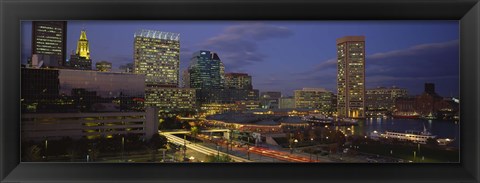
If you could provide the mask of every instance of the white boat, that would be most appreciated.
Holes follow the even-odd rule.
[[[390,130],[384,131],[386,132],[382,134],[375,131],[370,134],[370,137],[373,139],[385,138],[386,139],[396,139],[402,141],[409,141],[415,143],[426,144],[429,138],[430,139],[436,139],[436,135],[432,135],[431,133],[426,130],[425,125],[423,131],[408,130],[404,132],[394,131],[395,130]]]
[[[302,120],[309,122],[325,124],[329,124],[332,123],[333,119],[332,118],[328,118],[324,116],[315,115],[317,116],[309,115],[311,116],[306,116],[302,117]]]

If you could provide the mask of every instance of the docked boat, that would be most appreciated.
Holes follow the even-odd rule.
[[[377,140],[381,138],[390,139],[396,139],[402,141],[409,141],[415,143],[423,144],[427,144],[428,139],[433,139],[437,141],[439,145],[447,145],[454,141],[453,139],[447,139],[449,138],[444,139],[436,138],[436,135],[431,134],[431,133],[426,130],[425,125],[423,131],[408,130],[404,132],[395,131],[393,130],[388,130],[384,132],[386,133],[380,133],[376,131],[374,131],[370,134],[370,138]]]
[[[312,116],[314,115],[309,115],[311,116],[306,116],[302,117],[302,120],[309,122],[316,123],[327,124],[331,124],[333,120],[332,118],[328,118],[324,116],[318,115]]]
[[[393,119],[394,118],[405,119],[416,119],[420,118],[420,115],[418,113],[414,112],[396,112],[392,114]]]

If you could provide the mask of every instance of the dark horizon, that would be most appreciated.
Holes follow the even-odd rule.
[[[133,62],[133,35],[136,30],[147,29],[180,33],[180,73],[186,68],[193,52],[204,49],[217,52],[227,72],[244,72],[252,75],[254,88],[263,91],[281,91],[284,96],[293,95],[293,91],[306,87],[325,88],[336,93],[336,54],[335,39],[349,35],[366,35],[366,89],[395,86],[408,89],[410,95],[421,94],[424,90],[424,83],[434,83],[438,94],[445,97],[458,96],[459,92],[459,42],[458,21],[329,21],[307,22],[271,21],[143,21],[67,21],[67,59],[75,47],[82,28],[86,27],[93,63],[106,60],[112,63],[114,72],[121,65]],[[22,64],[31,52],[31,22],[22,22]]]

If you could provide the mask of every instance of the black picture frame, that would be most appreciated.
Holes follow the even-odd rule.
[[[0,182],[479,182],[479,153],[479,120],[480,24],[480,3],[476,0],[324,0],[188,0],[139,0],[112,1],[104,0],[0,0],[0,38],[1,42],[0,81]],[[20,142],[20,20],[258,20],[443,20],[460,20],[460,50],[461,60],[460,64],[461,134],[461,163],[429,164],[300,164],[287,163],[275,164],[266,163],[252,164],[248,163],[236,164],[161,164],[145,163],[123,164],[83,163],[20,163],[19,149]]]

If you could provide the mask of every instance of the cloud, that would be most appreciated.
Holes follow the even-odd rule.
[[[436,82],[439,89],[443,88],[446,91],[450,87],[458,87],[459,69],[459,40],[454,40],[445,42],[422,44],[412,46],[408,48],[377,53],[366,55],[366,84],[367,88],[379,86],[385,86],[394,85],[402,87],[416,87],[423,91],[423,82]],[[337,62],[336,58],[332,58],[323,61],[316,65],[311,69],[307,71],[298,73],[294,75],[298,81],[306,82],[311,81],[317,82],[319,86],[324,86],[328,88],[333,87],[336,81],[336,74]],[[335,75],[329,75],[325,73],[334,73]]]
[[[218,53],[220,58],[224,63],[227,71],[232,71],[237,70],[245,66],[264,61],[268,56],[265,54],[260,52],[258,48],[258,42],[267,40],[285,38],[293,35],[292,31],[285,27],[265,24],[263,23],[245,23],[245,24],[230,26],[224,29],[222,33],[214,37],[209,38],[202,44],[198,46],[202,49],[207,49]]]

